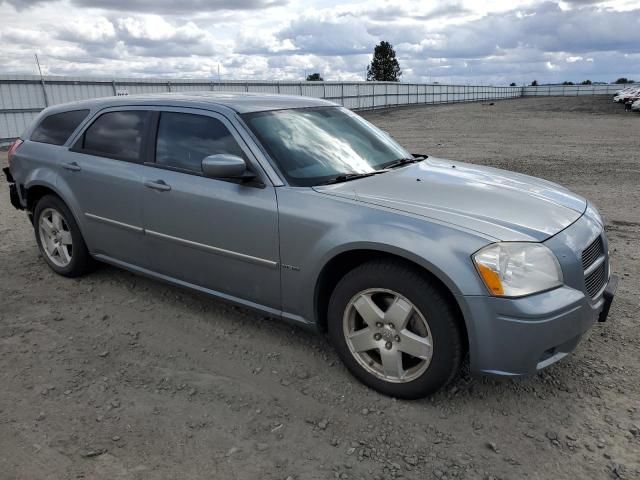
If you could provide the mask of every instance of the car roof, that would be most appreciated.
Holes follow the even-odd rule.
[[[262,93],[249,93],[200,91],[202,92],[184,92],[132,95],[108,97],[80,101],[57,106],[49,110],[62,111],[72,108],[105,108],[116,106],[144,105],[151,106],[181,106],[198,107],[206,109],[212,106],[221,106],[229,108],[241,114],[245,113],[284,109],[316,107],[321,106],[336,106],[336,104],[323,99],[299,96]]]

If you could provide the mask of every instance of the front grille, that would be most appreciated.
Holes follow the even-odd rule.
[[[599,235],[582,253],[582,265],[584,271],[590,266],[604,253],[602,239]]]
[[[604,285],[606,281],[606,266],[605,261],[598,266],[595,270],[585,277],[585,284],[586,290],[591,297],[594,297],[600,290]]]
[[[604,244],[601,236],[598,236],[590,245],[586,247],[582,253],[582,266],[585,273],[585,288],[587,292],[592,298],[596,296],[605,284],[607,279],[607,263],[604,257]],[[587,274],[586,271],[595,264],[601,259],[601,263],[594,269]]]

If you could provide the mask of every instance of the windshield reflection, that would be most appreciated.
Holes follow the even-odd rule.
[[[333,172],[343,172],[366,173],[376,170],[355,150],[353,145],[329,132],[318,127],[309,116],[295,115],[289,115],[287,128],[282,128],[278,131],[283,134],[282,138],[283,142],[290,151],[312,151],[316,153],[318,162],[325,170]]]
[[[408,157],[408,153],[391,138],[357,115],[341,107],[319,107],[311,108],[260,112],[242,115],[244,119],[263,145],[280,170],[287,178],[290,184],[297,186],[315,185],[339,175],[350,174],[365,174],[380,170],[382,165],[391,161]]]

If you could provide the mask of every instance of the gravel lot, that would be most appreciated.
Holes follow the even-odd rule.
[[[416,107],[364,113],[365,117],[385,129],[413,151],[515,170],[560,182],[593,200],[606,218],[614,270],[622,280],[608,323],[596,326],[571,357],[532,378],[503,381],[460,375],[447,390],[422,401],[398,401],[369,391],[350,376],[324,338],[247,311],[106,266],[78,281],[54,276],[39,257],[27,216],[9,206],[7,184],[0,184],[0,479],[86,478],[125,479],[380,479],[384,478],[459,479],[640,478],[640,345],[638,279],[640,272],[640,115],[626,114],[608,98],[574,98],[530,98],[480,104]]]

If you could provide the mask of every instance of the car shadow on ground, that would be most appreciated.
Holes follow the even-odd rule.
[[[163,311],[179,302],[186,318],[194,317],[221,328],[232,335],[242,329],[244,334],[251,336],[259,336],[261,342],[275,346],[281,343],[283,338],[298,343],[299,348],[294,350],[314,349],[333,366],[337,366],[344,382],[352,382],[360,389],[382,396],[362,385],[344,368],[325,334],[312,327],[307,327],[275,317],[195,291],[166,283],[156,279],[133,273],[105,264],[99,264],[89,277],[95,284],[115,283],[140,296],[141,303],[154,305],[155,309]],[[571,356],[539,373],[523,377],[496,377],[471,373],[467,353],[458,373],[446,388],[425,399],[407,403],[428,405],[442,401],[448,402],[452,408],[472,400],[485,401],[489,399],[504,401],[511,397],[515,398],[554,385],[562,385],[569,364],[580,363],[580,356]],[[304,362],[306,358],[302,353],[298,361]]]

